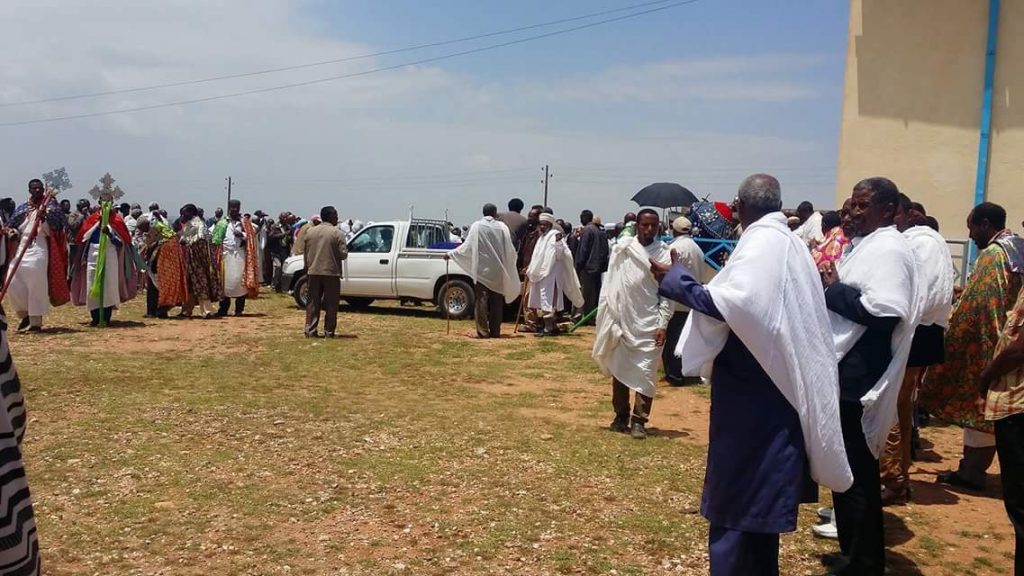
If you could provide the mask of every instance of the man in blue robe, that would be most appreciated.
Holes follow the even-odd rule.
[[[760,173],[742,182],[735,205],[745,232],[727,265],[706,287],[674,255],[671,269],[652,262],[652,269],[661,280],[659,293],[693,309],[676,351],[682,359],[684,373],[696,374],[704,362],[713,360],[708,458],[701,510],[710,524],[709,552],[712,576],[778,576],[779,533],[796,530],[799,503],[816,501],[817,489],[812,479],[840,491],[853,483],[843,447],[838,413],[838,377],[829,321],[818,273],[804,244],[790,231],[781,210],[781,191],[777,179]]]

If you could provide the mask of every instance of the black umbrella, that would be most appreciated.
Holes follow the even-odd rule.
[[[644,188],[635,194],[632,200],[641,206],[650,206],[663,208],[688,207],[699,200],[691,191],[676,183],[654,183]]]

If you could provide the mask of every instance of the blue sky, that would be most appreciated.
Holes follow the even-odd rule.
[[[446,209],[462,222],[475,218],[482,202],[504,203],[512,195],[539,202],[541,165],[552,164],[552,207],[570,219],[587,207],[613,220],[630,207],[629,196],[650,181],[675,180],[702,194],[727,200],[743,176],[757,170],[777,173],[788,205],[807,197],[821,205],[832,201],[846,43],[847,3],[804,0],[703,0],[651,15],[511,47],[375,75],[237,99],[81,120],[0,128],[0,177],[11,194],[21,195],[27,179],[59,165],[67,166],[79,196],[105,171],[112,172],[134,200],[217,205],[224,175],[238,180],[237,194],[254,210],[312,212],[325,202],[338,205],[343,215],[376,220],[400,217],[414,204],[419,215],[439,215]],[[136,86],[316,61],[460,37],[627,6],[639,0],[540,1],[368,0],[288,2],[284,0],[169,0],[158,4],[116,0],[85,7],[42,1],[11,0],[0,6],[0,50],[18,57],[0,64],[0,103]],[[0,108],[0,123],[150,105],[393,65],[550,30],[545,30],[332,66],[214,84],[36,106]],[[53,32],[42,40],[30,33],[41,24]],[[106,26],[116,34],[97,35]]]

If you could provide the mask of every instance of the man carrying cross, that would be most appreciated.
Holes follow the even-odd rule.
[[[43,181],[34,179],[29,182],[30,200],[18,207],[11,218],[8,230],[11,235],[19,240],[19,246],[12,256],[10,272],[12,276],[8,291],[12,308],[21,319],[17,329],[41,332],[42,318],[49,312],[51,291],[58,287],[50,284],[55,281],[66,282],[66,277],[55,279],[49,273],[49,261],[54,257],[66,260],[66,242],[49,242],[49,237],[64,231],[67,225],[66,217],[54,197],[46,195]],[[14,267],[20,254],[22,260],[15,271]],[[63,254],[51,254],[51,250],[64,250]]]

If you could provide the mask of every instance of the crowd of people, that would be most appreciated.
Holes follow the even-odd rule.
[[[73,210],[69,200],[58,201],[38,179],[29,183],[29,200],[17,206],[11,198],[0,200],[0,222],[3,240],[0,245],[0,265],[8,283],[9,307],[19,319],[17,331],[39,332],[51,307],[71,303],[89,308],[92,326],[108,325],[116,308],[146,290],[147,317],[165,319],[173,309],[179,309],[178,317],[192,317],[197,306],[201,318],[221,317],[232,313],[242,315],[247,298],[255,295],[262,284],[280,290],[281,267],[289,256],[303,253],[307,245],[303,234],[321,222],[320,215],[306,220],[286,211],[275,220],[260,210],[243,214],[240,200],[230,200],[226,214],[219,207],[209,219],[201,208],[189,203],[181,207],[174,219],[155,202],[144,212],[139,204],[115,204],[112,194],[101,195],[96,203],[81,198]],[[363,227],[362,222],[349,221],[335,224],[349,239]]]
[[[715,273],[693,236],[694,224],[684,215],[666,224],[655,210],[645,208],[608,227],[588,209],[580,213],[578,228],[556,218],[553,209],[512,200],[504,213],[490,203],[445,255],[473,277],[476,294],[476,331],[480,338],[500,337],[505,306],[521,300],[516,329],[551,338],[563,331],[563,319],[581,325],[597,317],[592,357],[611,382],[612,431],[646,438],[661,368],[669,385],[686,385],[705,378],[711,381],[709,444],[701,511],[710,523],[709,551],[712,575],[778,575],[779,534],[796,530],[799,504],[817,501],[819,484],[832,491],[833,508],[818,510],[824,521],[814,532],[838,539],[839,553],[822,558],[831,574],[872,576],[885,574],[883,507],[912,500],[909,474],[918,412],[964,427],[963,460],[939,482],[968,489],[983,489],[987,470],[998,454],[1005,506],[1016,534],[1015,573],[1024,574],[1024,354],[1024,240],[1006,228],[1006,210],[986,201],[966,215],[969,234],[980,253],[963,289],[955,288],[952,258],[936,221],[885,177],[858,182],[839,211],[818,212],[808,203],[784,213],[780,183],[768,174],[754,174],[741,183],[731,210],[739,240],[724,267]],[[274,221],[260,211],[246,215],[237,199],[210,220],[193,204],[183,206],[174,222],[155,204],[146,212],[102,196],[98,204],[61,205],[33,179],[28,202],[18,206],[0,200],[6,242],[0,255],[10,267],[7,293],[21,330],[38,331],[50,305],[70,301],[89,308],[94,325],[109,323],[112,310],[147,284],[147,314],[162,319],[176,306],[188,317],[197,305],[204,317],[243,313],[246,299],[274,280],[286,255],[301,253],[310,279],[305,336],[320,337],[320,314],[325,311],[322,337],[334,337],[343,260],[357,223],[341,222],[333,206],[306,222],[287,212]],[[5,386],[7,404],[17,399],[17,386]],[[6,330],[0,355],[7,355]]]
[[[796,530],[798,504],[817,501],[819,484],[832,490],[833,509],[818,509],[825,523],[815,528],[817,534],[838,539],[840,552],[822,558],[831,574],[871,576],[885,574],[883,507],[912,499],[909,477],[917,408],[964,427],[964,456],[957,470],[939,476],[939,482],[970,489],[984,489],[985,472],[999,454],[1005,505],[1015,531],[1018,552],[1024,552],[1024,341],[1018,334],[1024,321],[1024,240],[1006,228],[1006,210],[986,201],[966,215],[969,234],[980,254],[965,288],[956,290],[952,256],[934,218],[884,177],[859,181],[840,210],[820,213],[805,201],[793,212],[783,212],[780,183],[770,175],[757,174],[743,181],[732,208],[739,240],[725,267],[713,274],[685,216],[671,223],[674,239],[664,238],[666,227],[657,211],[644,209],[609,230],[588,210],[579,215],[582,226],[575,229],[555,218],[552,209],[535,205],[524,218],[522,202],[513,200],[504,214],[490,203],[451,255],[477,282],[479,337],[498,337],[501,305],[523,295],[527,329],[545,337],[559,332],[557,317],[571,308],[580,319],[597,310],[593,359],[612,382],[613,430],[643,440],[652,411],[660,365],[669,384],[684,385],[701,376],[710,377],[712,410],[702,512],[711,524],[709,543],[712,575],[778,575],[779,533]],[[1024,574],[1024,558],[1017,554],[1015,573]]]

